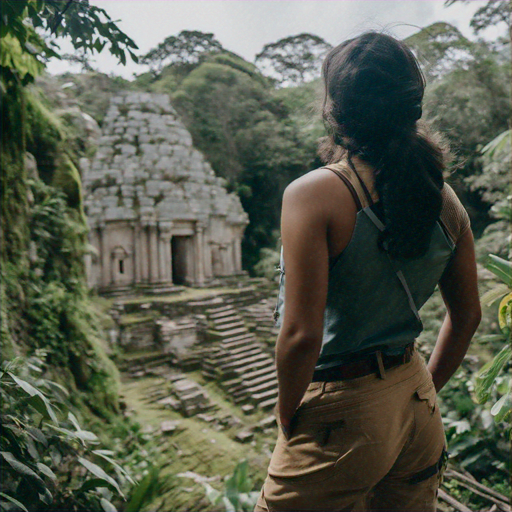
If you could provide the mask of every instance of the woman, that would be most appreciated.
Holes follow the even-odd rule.
[[[467,214],[450,187],[443,183],[444,158],[440,147],[418,129],[425,83],[415,57],[404,44],[387,35],[370,32],[341,44],[330,52],[323,65],[325,88],[324,117],[332,133],[323,151],[330,165],[306,174],[287,187],[283,199],[281,228],[286,282],[285,307],[276,349],[279,394],[277,417],[281,428],[256,511],[285,511],[435,511],[436,493],[445,456],[443,428],[435,397],[461,363],[480,318],[473,239]],[[422,329],[418,311],[439,284],[447,312],[427,367],[416,351],[413,342]]]

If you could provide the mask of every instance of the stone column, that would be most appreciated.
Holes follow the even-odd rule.
[[[111,263],[110,259],[109,248],[107,242],[106,223],[101,223],[98,227],[99,238],[100,242],[100,250],[101,272],[101,286],[104,287],[110,285],[111,281],[110,269]]]
[[[173,222],[164,222],[159,224],[159,273],[161,281],[172,282],[172,260],[171,243]]]
[[[205,276],[204,253],[204,232],[206,225],[202,222],[198,221],[196,224],[196,231],[194,252],[195,260],[195,281],[198,286],[203,286],[205,282]]]
[[[140,253],[140,226],[138,222],[132,222],[133,236],[133,283],[137,283],[141,281],[141,276]]]
[[[149,279],[151,283],[155,283],[159,281],[158,264],[158,248],[157,227],[155,222],[152,222],[148,228],[149,240],[149,258],[150,262],[149,267],[150,272],[149,275]]]
[[[139,246],[140,254],[140,276],[142,282],[148,282],[149,272],[148,265],[149,267],[148,252],[149,251],[148,244],[148,226],[145,222],[141,227],[140,232]]]
[[[206,279],[210,279],[213,277],[212,264],[211,244],[211,240],[207,239],[206,233],[203,233],[203,239],[204,243],[203,252],[203,260],[205,272]]]
[[[234,260],[235,272],[237,273],[241,273],[242,269],[242,260],[241,243],[242,241],[241,236],[237,236],[234,241]]]

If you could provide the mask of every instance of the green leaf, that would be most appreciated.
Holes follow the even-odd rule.
[[[133,485],[135,485],[134,481],[126,470],[112,458],[108,456],[115,453],[109,450],[93,450],[92,453],[102,458],[111,464],[117,470],[124,475],[127,480]]]
[[[29,467],[15,458],[10,452],[0,452],[0,454],[13,470],[22,475],[33,480],[37,485],[37,490],[42,490],[46,489],[44,481]]]
[[[483,335],[478,337],[478,341],[481,343],[491,343],[506,342],[505,337],[501,334],[489,334],[487,335]]]
[[[512,287],[512,262],[507,261],[504,259],[492,254],[490,254],[486,263],[485,267],[489,270],[505,283],[508,287]]]
[[[103,479],[110,483],[113,486],[120,496],[124,498],[124,496],[119,487],[118,483],[111,477],[99,466],[95,464],[88,460],[78,456],[78,461],[89,471],[98,478]]]
[[[118,490],[112,484],[112,483],[102,478],[92,478],[85,481],[82,486],[78,490],[81,492],[87,492],[91,490],[104,487],[116,492]]]
[[[485,146],[481,151],[483,154],[488,153],[492,157],[494,153],[499,151],[505,149],[506,145],[510,143],[510,139],[512,131],[510,129],[503,132],[496,137]]]
[[[55,423],[59,423],[50,403],[44,394],[25,380],[21,379],[10,372],[8,372],[9,375],[17,385],[31,397],[28,402],[46,418],[51,420]]]
[[[18,386],[22,388],[25,392],[31,396],[37,395],[40,396],[44,396],[41,392],[29,383],[21,379],[10,372],[8,372],[8,374],[14,381]]]
[[[56,480],[57,478],[53,471],[46,465],[42,463],[38,462],[36,465],[40,472],[44,474],[46,476],[53,480]]]
[[[225,509],[225,512],[237,512],[237,511],[234,504],[226,497],[222,497],[222,501]]]
[[[4,498],[15,505],[19,507],[20,509],[21,510],[25,512],[29,512],[27,508],[20,502],[14,498],[2,492],[0,492],[0,496]]]
[[[44,488],[43,493],[39,493],[38,495],[40,500],[47,505],[50,505],[53,501],[53,497],[50,491],[46,488]]]
[[[501,301],[499,306],[499,310],[498,317],[500,329],[504,332],[508,327],[508,329],[512,328],[512,293],[507,294]]]
[[[132,52],[133,51],[128,50],[129,53],[131,58],[134,63],[138,63],[139,61],[139,59],[137,55]]]
[[[104,498],[101,498],[100,502],[104,512],[117,512],[117,510],[113,504],[109,501]]]
[[[157,492],[159,488],[159,472],[157,467],[151,466],[147,475],[140,481],[132,491],[129,503],[124,508],[124,512],[139,512],[139,511],[144,503],[149,501]]]
[[[81,430],[81,426],[80,426],[76,417],[70,410],[68,413],[68,418],[71,423],[72,423],[76,430]]]
[[[205,490],[205,494],[207,499],[209,500],[212,505],[217,505],[220,501],[222,494],[206,482],[201,482]]]
[[[36,409],[45,419],[50,420],[57,424],[58,424],[58,420],[52,407],[46,397],[42,397],[38,395],[35,395],[30,397],[27,401],[27,403]]]
[[[499,423],[503,421],[508,421],[508,417],[512,414],[512,403],[511,396],[512,386],[512,382],[509,378],[500,379],[501,381],[497,386],[498,391],[504,394],[494,405],[491,409],[491,415],[493,415],[496,423]]]
[[[481,296],[481,303],[489,308],[492,304],[496,301],[505,295],[509,292],[509,288],[504,284],[499,284],[492,289],[488,291]]]
[[[484,403],[488,400],[496,378],[504,366],[511,357],[512,351],[511,347],[507,345],[488,363],[481,368],[477,374],[475,388],[475,393],[478,403]]]
[[[84,430],[79,430],[74,434],[84,442],[98,443],[99,441],[97,436],[92,432]]]

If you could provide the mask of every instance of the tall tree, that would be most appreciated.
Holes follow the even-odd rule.
[[[504,22],[510,30],[512,30],[511,23],[512,4],[511,4],[510,0],[488,0],[486,4],[477,10],[472,17],[470,24],[476,34],[488,27],[497,25]],[[448,6],[452,5],[457,2],[469,3],[469,0],[445,0],[445,5]]]
[[[184,79],[173,96],[173,103],[182,115],[197,147],[204,152],[217,174],[225,178],[229,188],[239,193],[243,205],[249,216],[250,222],[244,237],[244,267],[250,269],[259,259],[260,249],[273,244],[272,233],[278,227],[281,197],[284,187],[293,179],[307,170],[314,155],[307,154],[295,126],[282,102],[274,97],[271,90],[266,87],[266,81],[255,73],[252,65],[232,56],[220,55],[212,57],[201,64]]]
[[[459,169],[450,179],[459,194],[463,197],[472,217],[474,230],[479,234],[491,220],[487,213],[490,206],[480,190],[469,186],[465,179],[471,176],[473,180],[482,173],[482,161],[479,155],[479,149],[488,141],[507,129],[510,116],[510,58],[506,59],[490,44],[483,41],[472,42],[463,37],[457,29],[446,23],[437,23],[423,29],[406,40],[408,44],[418,56],[427,75],[428,83],[424,101],[426,118],[440,131],[450,144],[455,155]]]
[[[441,22],[437,22],[424,28],[406,39],[406,42],[413,51],[419,60],[429,82],[432,82],[443,77],[443,76],[457,68],[464,67],[466,63],[474,59],[474,54],[476,45],[466,38],[462,34],[458,29],[449,23]]]
[[[319,78],[323,59],[332,46],[320,37],[312,34],[304,33],[281,39],[276,42],[267,44],[257,56],[255,62],[264,74],[277,81],[280,85],[287,86],[298,85]]]
[[[154,73],[159,74],[165,66],[172,65],[180,65],[197,64],[201,58],[206,54],[223,52],[223,48],[212,33],[204,33],[200,31],[185,31],[180,32],[177,36],[172,35],[168,37],[156,47],[152,49],[142,57],[141,62],[149,65]]]

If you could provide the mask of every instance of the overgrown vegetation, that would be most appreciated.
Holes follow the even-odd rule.
[[[99,441],[96,435],[82,427],[70,407],[69,392],[61,385],[42,377],[45,364],[43,360],[33,356],[25,362],[18,359],[3,364],[0,373],[0,390],[2,399],[0,444],[2,480],[2,510],[44,511],[71,510],[67,507],[71,504],[74,511],[107,510],[114,509],[111,501],[114,496],[124,497],[121,488],[125,482],[133,484],[130,475],[111,458],[112,451],[98,448]]]
[[[127,89],[168,93],[192,135],[194,142],[241,200],[251,220],[244,239],[244,267],[272,279],[278,259],[278,230],[282,190],[294,178],[321,164],[316,155],[317,140],[325,134],[318,110],[322,90],[314,68],[328,43],[308,34],[290,37],[267,45],[260,58],[270,59],[271,80],[255,65],[224,49],[212,34],[186,31],[169,37],[144,57],[153,69],[131,82],[92,71],[82,50],[97,51],[107,48],[122,61],[137,48],[103,10],[83,2],[60,0],[3,0],[1,27],[1,134],[0,154],[2,162],[0,235],[2,368],[0,372],[2,477],[0,498],[2,510],[125,510],[188,509],[192,502],[203,510],[252,508],[251,476],[259,486],[266,464],[265,456],[187,418],[179,435],[167,439],[157,431],[161,419],[142,402],[143,389],[131,390],[141,414],[126,420],[120,412],[118,372],[110,359],[101,313],[89,296],[85,281],[83,259],[88,249],[79,166],[80,158],[94,154],[94,141],[112,93]],[[426,117],[450,143],[456,153],[450,181],[469,210],[476,235],[478,262],[484,266],[490,252],[496,256],[487,274],[482,270],[483,303],[488,304],[480,331],[464,364],[442,393],[440,401],[453,462],[505,495],[509,492],[510,388],[510,199],[510,39],[472,42],[447,23],[437,23],[418,32],[407,40],[419,56],[429,80],[425,102]],[[54,78],[43,74],[45,58],[56,55],[55,36],[68,35],[79,48],[79,58],[87,72]],[[442,322],[442,302],[437,293],[422,311],[425,329],[420,341],[428,353]],[[510,18],[509,2],[489,2],[477,11],[472,23],[476,31]],[[190,488],[177,473],[187,473],[200,484]],[[220,477],[212,485],[198,475]],[[235,464],[246,455],[253,466]],[[456,488],[452,491],[463,501],[469,498]],[[158,300],[173,303],[177,297],[163,297]],[[35,32],[34,27],[45,31],[45,40]],[[472,508],[485,505],[474,501]]]
[[[2,510],[112,510],[111,491],[120,492],[119,484],[86,455],[88,443],[97,441],[95,435],[81,428],[69,405],[74,404],[89,422],[94,413],[104,420],[116,418],[118,413],[118,373],[106,354],[104,337],[86,287],[83,259],[87,246],[80,176],[76,166],[78,159],[86,153],[87,145],[78,145],[69,121],[50,111],[30,85],[44,68],[45,59],[58,56],[52,37],[68,36],[76,47],[99,51],[108,43],[110,51],[122,61],[136,46],[110,19],[103,9],[89,6],[88,2],[70,2],[54,0],[7,0],[2,3],[0,34],[1,59],[0,63],[2,136],[0,150],[2,164],[1,187],[1,342],[3,366],[0,375],[2,398]],[[39,352],[44,353],[44,363],[30,358],[26,365],[6,361],[18,355],[32,355]],[[110,454],[96,450],[94,456],[108,460]],[[69,395],[59,383],[64,383],[73,392]],[[111,489],[102,495],[96,489],[105,487]],[[48,37],[43,39],[36,29],[44,30]],[[86,470],[96,477],[92,479],[85,476]]]

